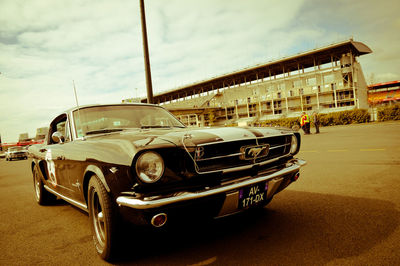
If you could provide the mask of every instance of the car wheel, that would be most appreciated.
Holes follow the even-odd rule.
[[[88,200],[89,216],[93,237],[94,244],[97,252],[101,258],[108,261],[112,259],[115,248],[117,235],[117,216],[110,197],[104,186],[96,175],[95,175],[90,178],[88,189]]]
[[[45,189],[39,173],[35,166],[33,170],[33,178],[35,195],[36,201],[41,205],[47,205],[54,201],[56,198],[56,197]]]

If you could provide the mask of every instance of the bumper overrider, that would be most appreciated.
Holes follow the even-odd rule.
[[[140,212],[145,212],[156,213],[160,210],[165,210],[172,209],[176,206],[186,205],[200,201],[207,202],[207,199],[222,199],[217,211],[215,217],[219,217],[229,215],[247,208],[239,205],[239,199],[242,189],[254,185],[265,182],[266,184],[266,199],[270,199],[275,194],[282,190],[299,177],[299,173],[300,167],[306,165],[306,161],[299,159],[293,159],[284,164],[283,168],[272,173],[258,175],[250,178],[240,179],[236,181],[221,184],[220,186],[210,188],[206,187],[205,189],[193,192],[187,192],[183,191],[172,195],[165,195],[159,196],[138,198],[134,196],[130,196],[124,195],[117,197],[116,201],[119,206],[123,208],[133,209]]]

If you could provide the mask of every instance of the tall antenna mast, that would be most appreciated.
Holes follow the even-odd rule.
[[[74,94],[75,98],[78,111],[79,124],[81,128],[81,131],[83,135],[82,137],[83,139],[84,135],[83,129],[81,124],[82,122],[80,114],[80,110],[78,100],[75,84],[73,79],[73,82]],[[75,125],[77,125],[76,122]],[[77,136],[78,138],[78,133]]]

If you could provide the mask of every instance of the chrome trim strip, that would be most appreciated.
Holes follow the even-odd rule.
[[[258,165],[263,166],[263,165],[277,161],[280,159],[291,156],[291,155],[292,154],[288,153],[284,155],[273,159],[261,162],[248,165],[241,166],[232,168],[217,170],[210,171],[204,172],[198,172],[198,174],[208,174],[221,172],[225,174],[225,173],[229,173],[237,171],[245,170],[250,169],[255,165]]]
[[[55,191],[46,185],[44,185],[44,188],[49,192],[61,198],[71,204],[87,212],[88,212],[88,209],[86,205],[69,198]]]
[[[231,157],[239,156],[243,154],[244,153],[237,153],[233,154],[229,154],[221,156],[217,156],[203,159],[196,159],[196,162],[198,162],[212,160],[224,158]]]
[[[197,144],[196,147],[212,145],[224,143],[233,142],[242,141],[255,140],[257,141],[261,139],[267,139],[273,137],[289,136],[293,136],[295,134],[291,133],[288,133],[290,134],[281,134],[271,135],[265,136],[265,135],[261,137],[257,137],[244,139],[238,139],[225,141],[221,141],[209,143]]]
[[[243,153],[237,153],[233,154],[229,154],[221,156],[212,157],[204,159],[197,159],[196,162],[200,162],[203,161],[219,159],[223,158],[232,157],[243,155]],[[287,143],[287,144],[280,145],[271,147],[270,148],[269,150],[271,150],[287,146],[291,145],[291,143]],[[264,157],[266,157],[265,155]],[[262,158],[261,156],[260,158]]]
[[[185,201],[191,200],[214,195],[227,192],[232,190],[236,190],[240,188],[260,182],[272,179],[289,173],[298,171],[300,167],[305,165],[306,161],[298,159],[293,159],[287,163],[287,167],[274,173],[265,176],[261,176],[248,180],[241,181],[237,183],[222,186],[212,189],[204,190],[197,192],[183,192],[182,194],[174,196],[168,196],[163,198],[143,199],[138,199],[133,197],[127,196],[119,196],[116,201],[119,206],[124,206],[136,209],[148,209],[160,207],[170,204]]]

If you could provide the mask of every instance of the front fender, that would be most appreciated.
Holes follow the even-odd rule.
[[[90,173],[92,173],[96,174],[106,189],[106,190],[109,194],[111,190],[110,189],[106,181],[103,173],[100,169],[100,168],[94,165],[91,165],[87,166],[84,172],[84,177],[85,191],[87,187],[88,182],[89,184]]]

